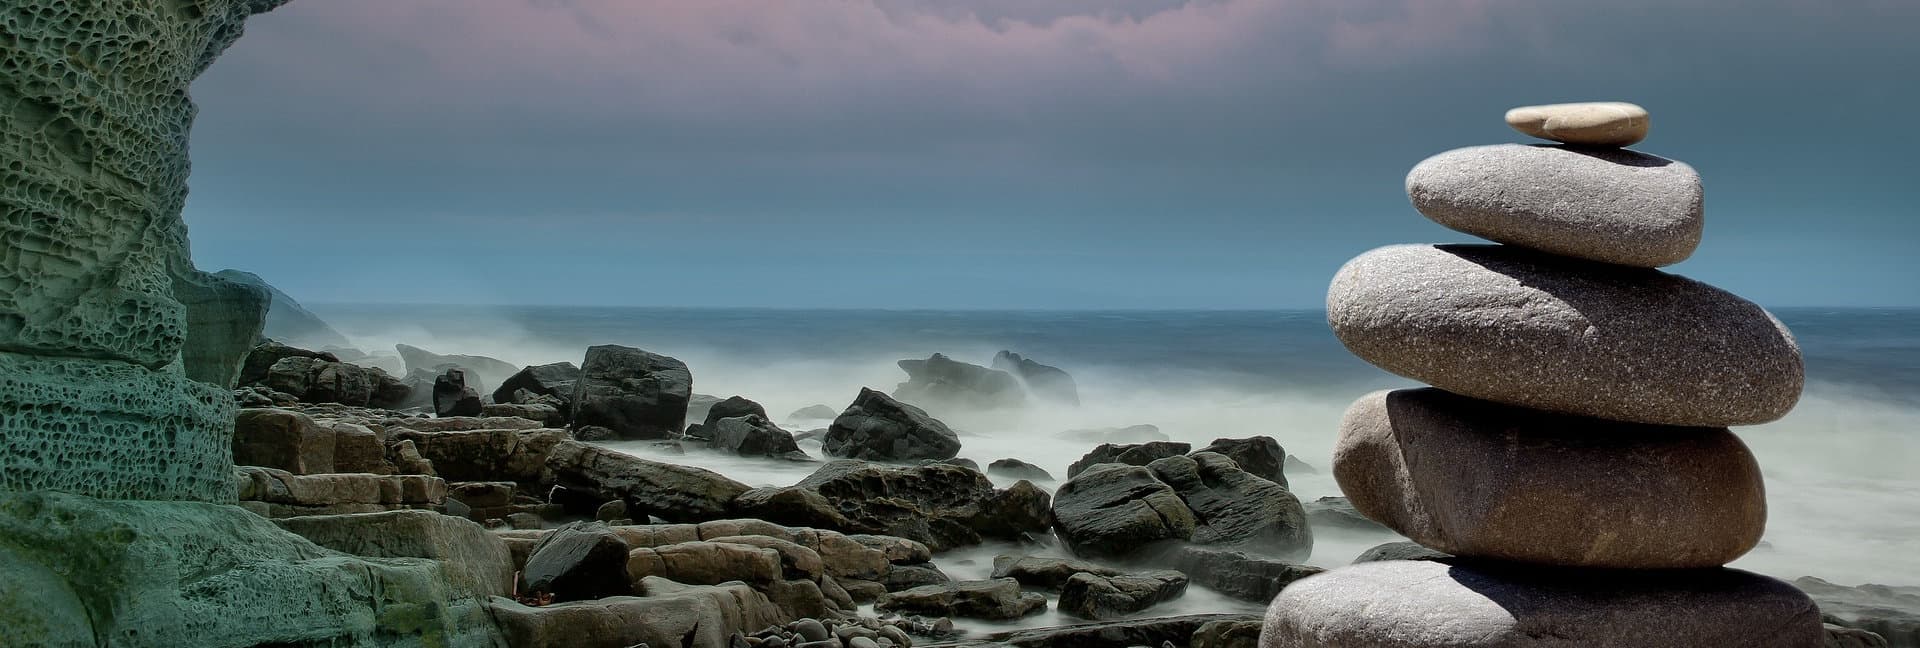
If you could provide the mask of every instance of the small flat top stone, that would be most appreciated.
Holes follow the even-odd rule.
[[[1517,131],[1532,136],[1570,144],[1596,146],[1621,147],[1637,143],[1646,137],[1649,127],[1648,111],[1638,105],[1622,102],[1584,102],[1529,106],[1510,109],[1505,116],[1506,122]]]

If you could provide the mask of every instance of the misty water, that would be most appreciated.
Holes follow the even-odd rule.
[[[962,436],[961,456],[985,464],[1008,456],[1039,465],[1057,478],[1097,443],[1060,437],[1063,430],[1153,424],[1174,440],[1203,446],[1215,438],[1269,435],[1319,472],[1287,471],[1292,490],[1303,502],[1340,493],[1327,470],[1338,420],[1348,404],[1370,390],[1413,385],[1352,358],[1328,332],[1321,311],[1179,312],[899,311],[321,305],[313,308],[365,350],[380,350],[405,342],[438,352],[489,355],[521,365],[580,360],[588,344],[625,344],[676,357],[690,365],[696,393],[752,398],[790,432],[825,427],[829,420],[791,420],[788,413],[816,403],[843,409],[863,386],[889,391],[906,377],[894,362],[937,352],[982,365],[1003,348],[1069,371],[1078,383],[1083,404],[1078,408],[1038,406],[1015,412],[941,416]],[[1732,565],[1789,580],[1810,575],[1843,584],[1920,585],[1920,378],[1920,309],[1780,309],[1775,313],[1794,330],[1807,358],[1808,388],[1795,412],[1773,424],[1735,429],[1756,454],[1766,476],[1770,518],[1762,546]],[[694,451],[674,456],[641,441],[612,445],[642,457],[711,469],[754,486],[792,485],[819,465]],[[1317,530],[1311,564],[1335,568],[1394,536]],[[938,565],[957,579],[985,578],[997,553],[1028,550],[990,546],[942,554]],[[1150,610],[1151,615],[1258,610],[1257,606],[1194,588],[1182,600]],[[1012,625],[973,623],[976,628],[1055,625],[1069,621],[1052,611]],[[817,441],[801,447],[819,458]]]

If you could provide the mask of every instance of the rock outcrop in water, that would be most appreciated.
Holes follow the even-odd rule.
[[[262,335],[291,345],[319,349],[349,348],[352,344],[346,337],[297,301],[256,274],[234,269],[226,269],[213,274],[222,279],[259,288],[270,296]]]
[[[1348,410],[1335,451],[1334,474],[1356,511],[1450,557],[1367,562],[1297,581],[1272,601],[1261,637],[1262,648],[1471,646],[1821,646],[1823,630],[1819,611],[1805,594],[1777,580],[1719,567],[1755,546],[1765,523],[1765,502],[1759,469],[1748,450],[1725,426],[1765,423],[1786,414],[1800,395],[1801,355],[1787,330],[1765,310],[1725,291],[1652,269],[1687,257],[1699,240],[1700,179],[1684,164],[1616,148],[1645,134],[1645,112],[1612,104],[1528,107],[1508,115],[1521,131],[1566,141],[1572,146],[1495,146],[1443,153],[1416,166],[1406,183],[1416,209],[1443,225],[1508,244],[1499,246],[1392,246],[1363,254],[1341,269],[1328,293],[1328,322],[1347,348],[1374,365],[1439,388],[1375,393]]]

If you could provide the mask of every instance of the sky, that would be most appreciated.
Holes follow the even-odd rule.
[[[198,266],[252,270],[304,302],[996,309],[1315,309],[1341,262],[1381,244],[1474,240],[1427,221],[1407,204],[1403,177],[1421,159],[1457,147],[1528,140],[1501,121],[1514,105],[1620,99],[1649,109],[1652,135],[1635,149],[1691,163],[1704,177],[1708,225],[1696,256],[1672,269],[1771,306],[1920,306],[1920,127],[1920,3],[1912,0],[1619,0],[1606,3],[1474,0],[297,0],[249,22],[246,35],[194,84],[193,170],[185,214]]]

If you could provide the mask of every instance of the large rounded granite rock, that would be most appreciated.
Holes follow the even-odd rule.
[[[1754,548],[1766,526],[1766,502],[1760,469],[1748,449],[1728,429],[1635,425],[1500,405],[1429,388],[1372,393],[1356,402],[1345,415],[1334,455],[1334,475],[1356,510],[1425,546],[1459,556],[1566,566],[1642,569],[1718,567]]]
[[[1759,306],[1707,284],[1657,271],[1572,260],[1515,247],[1483,245],[1398,245],[1375,249],[1348,262],[1332,281],[1327,303],[1330,327],[1350,351],[1378,367],[1458,394],[1532,408],[1639,423],[1712,427],[1759,424],[1779,419],[1797,403],[1804,379],[1799,348],[1786,328]]]
[[[1537,647],[1632,648],[1816,648],[1822,645],[1823,629],[1819,610],[1807,596],[1783,582],[1737,570],[1617,571],[1519,569],[1508,571],[1431,561],[1393,561],[1358,564],[1305,579],[1288,586],[1271,604],[1261,633],[1260,648],[1532,648]]]
[[[1629,150],[1504,144],[1456,149],[1425,159],[1408,174],[1405,188],[1415,207],[1425,216],[1446,227],[1494,241],[1525,246],[1557,254],[1631,266],[1660,267],[1688,259],[1701,240],[1704,217],[1701,179],[1690,165]]]

